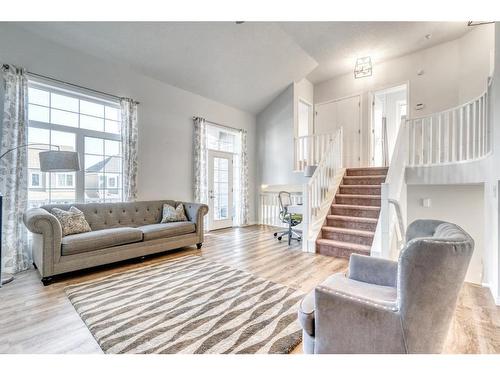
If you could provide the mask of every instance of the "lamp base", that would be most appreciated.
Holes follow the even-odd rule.
[[[12,275],[7,275],[9,274],[5,275],[5,273],[2,277],[1,281],[1,285],[4,285],[13,281],[14,280],[14,276]]]

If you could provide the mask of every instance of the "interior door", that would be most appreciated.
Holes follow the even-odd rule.
[[[324,134],[333,133],[342,126],[343,129],[343,161],[344,167],[355,167],[360,166],[361,152],[360,108],[360,96],[354,96],[348,98],[317,105],[316,108],[315,134]]]
[[[233,154],[231,153],[210,150],[208,153],[208,188],[209,208],[208,229],[213,230],[231,227],[233,224],[232,214],[233,208]]]

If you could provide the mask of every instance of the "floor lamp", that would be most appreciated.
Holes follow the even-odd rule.
[[[60,151],[59,146],[55,146],[58,150],[43,151],[39,153],[40,171],[43,172],[71,172],[80,170],[79,156],[77,152],[69,151]],[[2,270],[2,246],[1,242],[2,236],[2,222],[3,206],[2,208],[3,198],[0,194],[0,286],[10,282],[15,278],[11,275],[3,275]],[[51,145],[40,143],[36,143],[32,144],[27,144],[15,147],[6,151],[0,156],[0,160],[9,153],[17,149],[36,145],[51,146]]]

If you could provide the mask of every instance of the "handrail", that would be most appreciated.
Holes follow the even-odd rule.
[[[295,138],[294,143],[294,171],[303,171],[307,165],[318,165],[321,161],[330,143],[336,134],[315,134]]]
[[[409,151],[408,166],[414,167],[442,165],[477,160],[487,156],[491,153],[490,130],[488,126],[488,90],[478,97],[462,105],[443,111],[424,116],[408,119],[409,135]]]
[[[394,209],[395,209],[399,231],[401,237],[401,241],[404,241],[406,236],[405,228],[403,220],[402,212],[401,211],[401,207],[398,201],[394,199],[388,199],[389,204],[393,205]]]
[[[304,231],[303,235],[304,241],[304,250],[308,251],[312,251],[314,247],[315,237],[317,234],[317,228],[321,226],[335,192],[335,181],[342,167],[342,141],[343,131],[341,127],[330,140],[324,154],[313,175],[305,186],[304,193],[304,210],[303,225]]]
[[[408,128],[406,118],[403,116],[398,132],[394,149],[385,182],[381,184],[381,201],[380,220],[378,221],[371,250],[371,255],[387,258],[391,258],[394,252],[391,247],[393,243],[392,240],[396,222],[404,240],[404,229],[403,214],[404,208],[400,206],[399,201],[405,202],[406,196],[406,190],[405,173],[408,157]],[[390,208],[392,204],[396,210],[395,214]]]

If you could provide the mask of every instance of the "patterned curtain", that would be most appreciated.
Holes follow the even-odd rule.
[[[208,169],[207,162],[208,158],[207,145],[207,133],[206,120],[202,118],[196,117],[194,120],[194,135],[193,139],[194,143],[193,147],[194,151],[194,198],[195,202],[208,204]]]
[[[22,217],[27,208],[28,198],[27,179],[27,147],[21,147],[4,155],[0,162],[0,192],[3,196],[2,231],[2,271],[13,273],[19,272],[30,268],[32,263],[32,256],[27,243],[27,231],[22,221]],[[28,81],[24,70],[11,65],[4,67],[4,102],[0,153],[2,154],[10,149],[27,144],[28,112]]]
[[[121,113],[122,151],[123,155],[123,201],[135,201],[137,198],[137,186],[138,156],[138,130],[137,111],[138,103],[129,98],[124,98],[120,99]]]
[[[239,192],[240,195],[239,200],[240,203],[238,224],[241,226],[248,224],[249,200],[248,187],[249,182],[248,179],[248,168],[247,145],[247,132],[244,130],[240,130],[240,142],[241,148],[239,156],[240,185]]]

